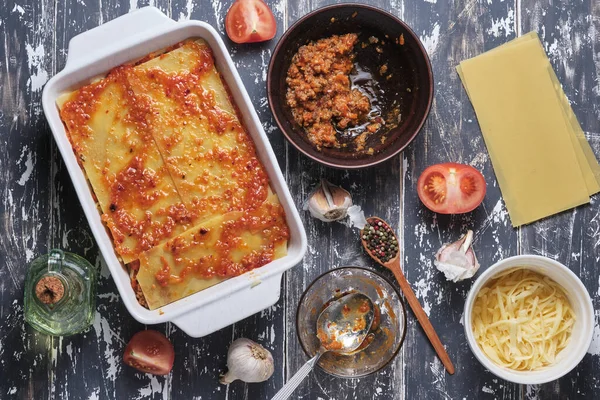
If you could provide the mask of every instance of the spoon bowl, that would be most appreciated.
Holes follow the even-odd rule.
[[[317,335],[321,343],[321,347],[327,351],[331,351],[339,353],[349,353],[357,349],[363,342],[368,334],[374,319],[374,306],[370,298],[361,293],[350,293],[330,303],[320,314],[317,321]]]

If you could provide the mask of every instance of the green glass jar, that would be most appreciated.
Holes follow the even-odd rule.
[[[41,256],[30,263],[25,283],[24,311],[25,319],[33,328],[43,333],[54,336],[67,336],[87,330],[92,323],[94,317],[97,273],[96,268],[83,258],[77,255],[59,250],[53,249],[49,254]]]

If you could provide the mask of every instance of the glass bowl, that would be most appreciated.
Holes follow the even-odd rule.
[[[315,281],[311,283],[302,296],[299,303],[296,316],[296,324],[298,337],[301,345],[308,357],[313,357],[320,346],[316,333],[316,323],[319,315],[327,302],[349,292],[361,292],[368,296],[381,312],[381,320],[379,328],[374,332],[373,341],[364,349],[356,353],[347,355],[330,352],[325,353],[318,362],[319,367],[331,375],[346,378],[357,378],[376,372],[388,364],[398,353],[404,340],[406,332],[406,312],[404,304],[398,292],[388,280],[374,271],[363,268],[349,266],[331,270],[319,276]]]

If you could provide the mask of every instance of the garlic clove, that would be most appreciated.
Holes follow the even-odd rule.
[[[472,248],[473,234],[473,230],[468,230],[466,234],[461,237],[458,241],[450,244],[444,244],[438,251],[435,256],[434,264],[439,271],[443,272],[448,281],[456,282],[473,277],[479,268],[479,264]]]
[[[248,383],[264,382],[271,377],[274,371],[274,361],[271,353],[259,344],[245,338],[240,338],[232,342],[228,351],[227,362],[228,372],[220,376],[220,383],[224,384],[228,384],[238,379]]]
[[[309,197],[305,207],[311,214],[314,217],[325,222],[330,222],[342,219],[347,216],[348,209],[352,204],[352,199],[350,193],[344,189],[333,184],[322,178],[320,184],[313,191]]]

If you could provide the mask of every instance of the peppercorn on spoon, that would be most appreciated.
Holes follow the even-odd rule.
[[[415,294],[405,276],[400,266],[400,255],[397,238],[394,232],[389,225],[385,221],[378,217],[369,217],[365,226],[361,232],[361,243],[368,254],[378,263],[392,271],[398,282],[412,310],[436,352],[449,374],[454,374],[455,370],[451,360]]]

